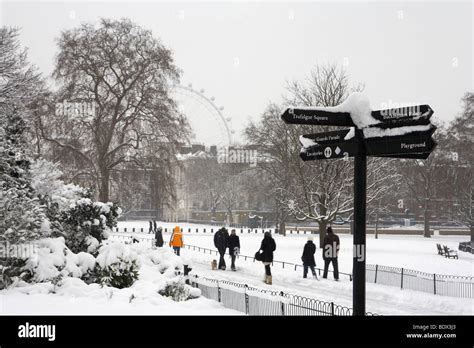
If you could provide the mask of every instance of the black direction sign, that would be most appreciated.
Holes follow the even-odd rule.
[[[430,122],[430,118],[433,114],[433,111],[429,105],[424,104],[424,105],[407,106],[403,107],[388,109],[373,111],[371,113],[373,117],[382,122],[375,125],[375,127],[386,128],[391,128],[404,126],[421,125],[428,125]]]
[[[315,142],[321,145],[321,144],[325,144],[344,141],[345,138],[351,131],[351,129],[344,129],[346,130],[333,131],[321,133],[310,134],[306,134],[301,137],[305,138]],[[353,130],[352,130],[353,133],[355,131]],[[304,144],[302,143],[302,145],[306,145]]]
[[[307,108],[289,108],[282,114],[282,119],[288,124],[298,124],[315,125],[338,126],[344,126],[351,127],[355,126],[349,112],[341,112],[322,110]]]
[[[342,158],[347,157],[353,157],[355,154],[356,148],[354,143],[351,139],[346,141],[329,143],[325,144],[320,144],[307,148],[299,154],[303,161],[315,160],[330,159]]]
[[[436,129],[434,125],[427,130],[421,131],[417,131],[402,135],[366,138],[364,140],[366,151],[368,156],[386,156],[393,157],[393,155],[400,155],[399,158],[410,158],[405,155],[408,155],[430,153],[436,147],[436,142],[430,137]]]

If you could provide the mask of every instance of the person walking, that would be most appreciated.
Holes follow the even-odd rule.
[[[313,242],[313,237],[309,236],[307,242],[304,247],[302,257],[301,257],[303,264],[303,278],[307,278],[308,268],[310,269],[312,273],[314,278],[318,279],[315,269],[316,264],[315,261],[314,255],[316,251],[316,247],[314,243]]]
[[[340,247],[340,241],[338,235],[334,234],[332,228],[328,226],[326,236],[324,237],[323,248],[324,269],[323,278],[327,278],[328,268],[330,263],[332,263],[333,267],[334,274],[334,278],[337,282],[339,280],[338,265],[338,254]]]
[[[236,233],[235,229],[231,229],[231,235],[229,236],[228,243],[229,253],[231,257],[231,269],[232,271],[236,271],[235,262],[235,260],[238,255],[240,251],[240,243],[239,236],[236,235]]]
[[[223,227],[217,231],[214,236],[214,244],[218,251],[220,256],[219,260],[218,269],[225,270],[226,268],[226,264],[224,258],[226,248],[227,250],[229,235],[227,229]]]
[[[149,230],[148,234],[152,233],[153,228],[153,224],[151,220],[149,222]]]
[[[164,243],[162,232],[162,227],[158,227],[156,231],[155,232],[155,246],[158,247],[162,247]]]
[[[265,283],[272,286],[272,277],[270,264],[271,265],[273,261],[273,253],[276,249],[276,244],[274,240],[271,235],[268,231],[264,233],[264,237],[261,243],[260,249],[259,249],[258,253],[260,253],[260,259],[265,267]]]
[[[158,231],[157,230],[157,224],[156,220],[153,220],[154,232]]]
[[[173,249],[176,255],[180,256],[180,247],[181,249],[184,245],[183,240],[183,235],[179,226],[175,226],[171,237],[170,240],[169,245],[174,248]]]

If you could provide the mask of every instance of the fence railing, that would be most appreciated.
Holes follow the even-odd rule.
[[[396,287],[439,295],[464,298],[474,298],[474,278],[469,276],[459,276],[430,273],[404,268],[379,265],[366,264],[366,282]],[[284,269],[291,269],[295,271],[304,267],[302,265],[284,261],[274,260],[272,265],[279,265]],[[196,251],[217,255],[219,254],[217,250],[186,244],[183,247]],[[238,259],[255,262],[254,256],[243,255],[239,254]],[[352,281],[352,273],[339,272],[340,278],[344,277]],[[154,238],[133,237],[139,240],[145,240],[153,245]],[[127,236],[113,235],[119,238],[130,240],[132,237]],[[319,276],[324,270],[320,268],[315,268]]]
[[[348,316],[352,315],[352,309],[332,302],[327,302],[301,296],[286,293],[282,291],[276,291],[261,289],[244,284],[225,280],[218,280],[191,275],[187,277],[192,286],[200,289],[202,296],[222,303],[224,307],[238,311],[249,315],[270,316]],[[366,315],[377,315],[368,311]]]

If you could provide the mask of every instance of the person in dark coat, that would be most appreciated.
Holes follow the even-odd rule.
[[[324,269],[323,278],[327,278],[328,268],[330,263],[332,263],[334,272],[334,278],[337,282],[339,280],[338,265],[338,254],[340,247],[340,241],[338,235],[334,234],[331,227],[328,226],[326,236],[324,237],[323,248]]]
[[[272,264],[273,260],[273,253],[276,249],[276,245],[275,240],[271,237],[271,233],[267,231],[264,235],[259,251],[261,255],[261,260],[265,267],[265,283],[271,286],[272,282],[272,277],[270,265]]]
[[[315,261],[314,255],[316,251],[316,247],[314,243],[313,242],[313,238],[314,237],[310,236],[307,242],[304,247],[303,253],[301,258],[303,263],[303,278],[307,278],[308,268],[310,269],[312,273],[314,278],[318,279],[315,269],[316,264]]]
[[[149,222],[149,230],[148,234],[152,233],[153,229],[153,224],[151,220]]]
[[[231,257],[231,270],[234,271],[236,270],[235,264],[235,260],[240,251],[240,243],[239,236],[236,235],[236,233],[235,229],[231,229],[231,235],[229,236],[228,243],[229,253]]]
[[[216,248],[217,248],[220,255],[220,257],[218,267],[219,269],[224,270],[226,269],[226,264],[224,258],[225,252],[227,248],[229,235],[227,229],[223,227],[217,231],[214,236],[214,244]]]
[[[158,231],[157,230],[157,224],[156,220],[153,220],[154,232]]]
[[[158,247],[162,247],[164,243],[162,232],[162,227],[158,227],[156,231],[155,232],[155,246]]]

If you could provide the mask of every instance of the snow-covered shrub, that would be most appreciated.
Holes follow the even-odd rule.
[[[95,263],[95,258],[90,254],[82,252],[75,254],[66,246],[63,236],[58,238],[47,238],[39,240],[36,244],[37,246],[36,252],[27,260],[25,267],[32,275],[31,281],[36,282],[45,282],[50,281],[55,283],[64,277],[73,277],[80,278],[88,275],[94,269]]]
[[[42,197],[49,197],[51,203],[55,205],[60,212],[66,210],[85,194],[85,189],[73,184],[66,184],[60,179],[63,175],[57,163],[53,163],[43,159],[38,159],[32,163],[30,169],[32,176],[32,180],[31,184],[36,194]]]
[[[75,252],[85,251],[95,253],[101,242],[108,237],[109,231],[117,224],[117,219],[121,212],[120,208],[116,204],[109,202],[110,203],[94,202],[88,198],[81,198],[71,205],[69,209],[63,212],[61,221],[64,229],[66,243],[69,248]]]
[[[0,260],[0,290],[6,288],[15,283],[21,280],[25,281],[29,281],[31,278],[31,272],[25,268],[26,263],[26,259],[12,258],[5,258],[1,257]]]
[[[113,244],[101,246],[96,260],[97,264],[95,268],[94,273],[97,282],[103,285],[111,286],[119,289],[129,287],[138,279],[139,274],[138,272],[137,255],[129,246],[119,243],[111,243]]]
[[[185,301],[189,299],[196,298],[200,296],[200,291],[194,291],[194,288],[190,287],[189,285],[185,284],[182,277],[175,279],[169,280],[166,285],[163,289],[159,291],[160,295],[172,298],[176,302]]]

